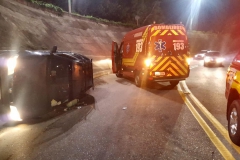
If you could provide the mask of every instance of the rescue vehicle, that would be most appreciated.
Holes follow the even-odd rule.
[[[145,84],[152,84],[152,82],[170,82],[170,85],[175,86],[177,85],[179,81],[186,79],[189,75],[190,70],[189,69],[189,54],[188,40],[185,27],[181,24],[174,24],[170,25],[160,24],[153,24],[151,25],[145,26],[131,31],[126,34],[121,43],[119,47],[116,42],[112,42],[112,70],[116,75],[118,77],[126,76],[134,78],[135,84],[139,87]]]
[[[232,62],[228,68],[226,78],[226,83],[225,96],[227,100],[227,106],[226,115],[228,122],[228,131],[230,139],[237,145],[240,146],[240,51],[235,57]]]

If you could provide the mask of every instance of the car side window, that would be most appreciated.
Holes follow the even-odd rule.
[[[52,61],[51,71],[51,75],[53,76],[57,76],[55,77],[58,78],[68,77],[69,71],[69,62],[59,57],[54,57]]]

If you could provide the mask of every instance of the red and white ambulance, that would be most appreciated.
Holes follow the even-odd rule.
[[[153,82],[164,82],[168,81],[173,86],[177,85],[180,80],[186,79],[189,75],[189,53],[188,40],[185,27],[181,24],[166,25],[162,24],[153,24],[151,25],[145,26],[131,31],[126,34],[121,43],[119,47],[116,42],[112,42],[112,70],[116,75],[118,77],[126,76],[134,78],[136,86],[140,86],[145,84],[141,82],[147,82],[151,84]]]

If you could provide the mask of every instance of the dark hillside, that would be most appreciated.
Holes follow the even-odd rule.
[[[0,50],[19,49],[50,49],[53,45],[57,45],[60,50],[69,50],[74,52],[83,53],[86,55],[96,55],[109,56],[111,48],[111,40],[115,41],[120,42],[126,32],[131,29],[107,24],[99,23],[83,18],[75,16],[72,16],[67,13],[63,13],[62,15],[58,15],[55,13],[42,10],[27,6],[20,3],[14,0],[9,1],[7,0],[0,0]]]

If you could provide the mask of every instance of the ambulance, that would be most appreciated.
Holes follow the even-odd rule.
[[[170,86],[175,86],[180,82],[178,81],[184,80],[188,77],[190,72],[189,67],[190,60],[189,58],[190,52],[189,54],[188,40],[186,31],[185,27],[181,24],[174,24],[170,25],[160,24],[154,24],[145,26],[131,31],[126,34],[123,39],[119,47],[116,42],[112,42],[112,69],[113,73],[115,73],[117,77],[130,77],[134,78],[136,86],[140,87],[147,84],[153,84],[153,82],[170,82]]]

